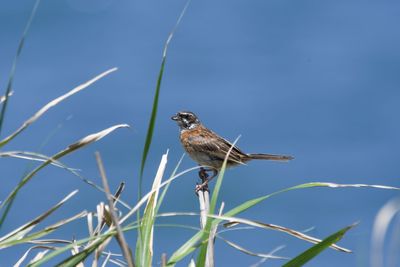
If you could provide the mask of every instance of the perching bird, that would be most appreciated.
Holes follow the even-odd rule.
[[[176,121],[180,128],[180,140],[184,148],[191,158],[204,168],[201,168],[199,175],[203,180],[203,184],[196,188],[196,192],[206,186],[208,182],[217,175],[229,150],[232,146],[232,144],[204,126],[193,112],[186,111],[182,111],[171,117],[172,120]],[[229,155],[227,162],[227,167],[231,167],[240,164],[244,164],[249,161],[255,159],[282,161],[292,160],[293,156],[265,154],[249,154],[242,152],[238,147],[233,146],[231,153]],[[208,177],[206,172],[211,170],[214,172],[212,177]]]

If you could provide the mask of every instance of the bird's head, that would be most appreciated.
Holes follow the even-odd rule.
[[[179,112],[170,118],[175,121],[176,121],[180,128],[183,129],[193,129],[199,125],[200,125],[200,122],[195,114],[189,111],[183,111]]]

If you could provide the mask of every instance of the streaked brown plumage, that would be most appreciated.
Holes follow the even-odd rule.
[[[215,176],[221,168],[225,157],[232,145],[231,143],[218,135],[201,124],[197,117],[194,113],[187,111],[182,111],[173,116],[171,119],[176,121],[180,128],[180,140],[184,148],[191,158],[201,166],[210,168],[214,171],[214,175],[208,179],[210,180]],[[266,154],[248,154],[241,151],[238,147],[234,146],[228,158],[227,167],[231,167],[240,164],[244,164],[249,161],[255,159],[282,161],[287,161],[294,158],[291,156]]]

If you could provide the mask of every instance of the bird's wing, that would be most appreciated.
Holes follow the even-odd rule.
[[[209,130],[206,136],[200,135],[191,137],[191,144],[194,150],[198,151],[202,151],[209,154],[210,156],[222,161],[224,160],[229,150],[232,146],[230,142],[220,137],[214,133]],[[240,149],[235,146],[233,146],[232,150],[229,156],[229,161],[233,163],[239,164],[243,163],[243,160],[247,155],[240,150]]]

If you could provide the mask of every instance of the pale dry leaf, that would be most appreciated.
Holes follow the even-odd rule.
[[[117,70],[117,68],[112,68],[98,75],[92,79],[76,87],[67,93],[51,101],[44,106],[35,113],[32,117],[27,120],[13,133],[4,139],[0,142],[0,146],[6,143],[10,140],[12,139],[33,123],[38,119],[50,109],[69,97],[81,91],[100,79]]]

